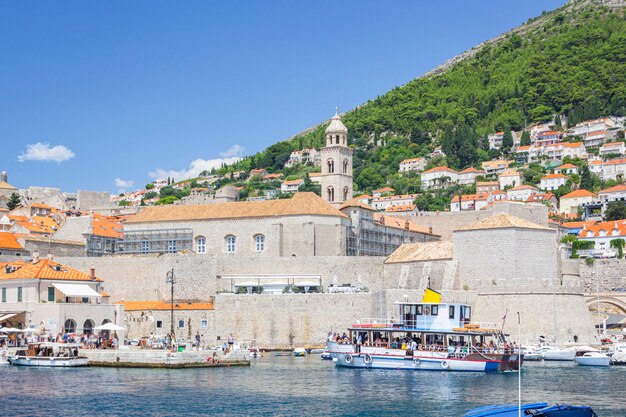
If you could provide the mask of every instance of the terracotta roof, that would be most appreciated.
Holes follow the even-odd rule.
[[[402,195],[391,195],[380,197],[373,198],[373,201],[377,202],[386,201],[404,200],[409,199],[414,200],[417,196],[417,194],[406,194]]]
[[[123,238],[123,232],[122,234],[123,227],[122,223],[113,219],[109,217],[100,215],[95,213],[91,223],[91,232],[93,235],[100,236],[116,238]]]
[[[269,174],[264,176],[264,179],[277,179],[283,177],[283,175],[282,173],[279,173],[275,174]]]
[[[36,208],[49,209],[51,210],[55,208],[54,207],[41,203],[33,203],[26,207],[32,207]]]
[[[400,217],[390,216],[386,216],[379,213],[374,213],[374,220],[380,224],[389,227],[417,232],[425,234],[433,235],[428,228],[419,225],[409,220],[404,219]]]
[[[499,174],[499,177],[518,176],[522,175],[515,169],[508,169]]]
[[[525,145],[523,146],[519,146],[517,150],[519,151],[517,152],[525,151],[529,151],[531,147],[530,145]]]
[[[16,188],[4,181],[0,181],[0,189],[5,189],[16,190]]]
[[[424,158],[408,158],[410,159],[406,159],[400,162],[400,164],[406,163],[415,162],[422,160],[424,160]]]
[[[313,177],[320,177],[322,175],[321,172],[312,172],[308,173],[308,175],[310,178]]]
[[[506,195],[506,191],[502,190],[497,190],[490,193],[493,195],[502,195],[502,194]]]
[[[555,197],[556,196],[552,193],[537,193],[539,194],[534,194],[528,197],[526,201],[530,203],[535,202],[540,202],[547,201]]]
[[[538,190],[536,187],[529,185],[524,184],[524,185],[517,186],[510,189],[507,191],[518,191],[531,189],[534,190]]]
[[[4,262],[0,263],[0,280],[27,279],[45,279],[56,280],[79,281],[92,281],[89,274],[69,267],[48,259],[43,259],[36,262],[29,262],[25,261],[13,262]],[[7,265],[16,269],[14,271],[7,273],[6,268]],[[96,281],[103,281],[99,278],[96,278]]]
[[[563,142],[556,145],[558,146],[572,148],[580,147],[584,147],[584,144],[581,142]]]
[[[472,194],[462,195],[461,197],[463,202],[464,201],[483,201],[488,200],[490,194],[488,193],[480,193],[476,194]],[[459,197],[460,196],[456,195],[452,198],[451,203],[454,203],[459,201]]]
[[[604,147],[608,148],[615,147],[620,147],[624,146],[624,143],[622,142],[606,142],[608,143],[605,143],[600,147],[604,148]]]
[[[225,219],[242,218],[257,218],[296,215],[312,215],[348,217],[315,194],[310,192],[295,193],[291,199],[285,199],[261,201],[248,201],[186,206],[182,205],[161,206],[147,207],[132,218],[127,220],[127,224],[154,222]]]
[[[423,174],[438,172],[452,172],[456,173],[458,172],[446,166],[441,166],[439,167],[435,167],[425,171],[421,174]]]
[[[436,241],[432,242],[410,243],[402,245],[387,258],[384,262],[386,264],[411,262],[428,261],[443,259],[452,259],[454,246],[452,241]]]
[[[477,182],[476,184],[477,188],[479,186],[499,186],[499,182],[497,181],[487,181],[483,182]]]
[[[391,192],[396,191],[393,188],[389,187],[385,187],[378,189],[372,191],[375,192],[380,193]]]
[[[486,229],[509,228],[524,228],[529,229],[554,230],[544,226],[542,226],[514,216],[505,213],[501,213],[496,215],[486,218],[472,224],[458,228],[456,231],[465,231]]]
[[[619,220],[617,221],[613,221],[597,222],[593,224],[586,226],[578,235],[583,238],[587,236],[587,238],[604,236],[611,237],[626,236],[626,220]],[[601,232],[605,232],[602,236]]]
[[[376,211],[374,208],[360,201],[360,199],[356,198],[352,198],[341,205],[339,209],[342,210],[346,208],[354,207],[358,207],[367,210],[372,211]]]
[[[282,183],[285,185],[298,185],[303,183],[305,181],[302,179],[297,179],[293,180],[287,180]]]
[[[490,161],[481,162],[483,163],[481,165],[483,168],[490,167],[494,168],[504,164],[505,167],[508,167],[509,163],[509,161],[505,160],[492,160]]]
[[[562,174],[558,173],[556,174],[549,174],[541,178],[541,180],[552,179],[568,178],[568,177]]]
[[[561,224],[562,227],[567,228],[583,228],[584,226],[588,227],[598,222],[596,221],[575,221],[573,222],[565,222]]]
[[[575,198],[588,197],[597,198],[597,195],[585,189],[579,189],[562,196],[561,199]]]
[[[365,199],[373,199],[373,196],[366,194],[362,194],[364,195],[360,195],[355,197],[354,198],[362,200]]]
[[[171,310],[171,303],[167,301],[122,301],[115,304],[122,304],[125,311],[162,310],[167,311]],[[174,303],[174,310],[213,310],[214,308],[213,304],[209,302],[192,302],[180,301]]]
[[[392,206],[386,208],[384,212],[403,212],[414,211],[416,207],[413,203],[412,205]]]
[[[575,165],[571,164],[567,163],[569,164],[564,164],[554,169],[565,169],[578,168]]]
[[[21,246],[17,240],[18,235],[12,233],[4,232],[0,232],[0,249],[13,249],[22,250],[25,249]]]
[[[626,191],[626,184],[621,184],[603,190],[599,192],[599,194],[604,193],[622,192]]]
[[[608,161],[603,164],[605,165],[615,165],[626,164],[626,158],[622,158],[618,159],[613,159]]]
[[[482,173],[484,174],[485,172],[481,170],[479,170],[473,167],[468,167],[470,168],[467,168],[462,171],[460,171],[461,175],[463,173]]]

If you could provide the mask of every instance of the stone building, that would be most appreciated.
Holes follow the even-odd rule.
[[[326,130],[326,146],[321,149],[322,166],[321,185],[322,196],[325,201],[338,208],[345,202],[352,199],[353,193],[352,164],[352,158],[353,150],[348,147],[348,131],[341,121],[341,117],[336,113]]]

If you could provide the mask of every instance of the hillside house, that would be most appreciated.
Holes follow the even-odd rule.
[[[458,179],[458,172],[446,166],[436,167],[423,172],[421,176],[422,189],[445,188],[452,184],[457,183]]]
[[[599,149],[599,156],[605,158],[611,155],[622,155],[626,154],[626,145],[622,141],[618,142],[612,142],[604,143]]]
[[[458,184],[463,185],[470,185],[475,183],[478,176],[485,176],[486,174],[485,172],[477,169],[473,167],[470,167],[465,169],[458,173]]]
[[[598,199],[598,195],[584,189],[579,189],[565,195],[561,197],[559,205],[559,212],[563,214],[578,214],[578,208],[584,204],[590,203]]]
[[[486,161],[481,164],[484,171],[486,175],[497,174],[501,173],[507,169],[509,165],[509,161],[505,160],[492,160],[490,161]]]
[[[412,172],[410,171],[420,172],[424,170],[426,165],[426,158],[411,158],[403,160],[399,164],[399,173]]]
[[[568,177],[562,174],[550,174],[541,178],[540,185],[541,190],[550,190],[548,191],[556,190],[560,187],[566,185]]]
[[[286,193],[294,193],[298,191],[304,184],[304,180],[302,179],[296,179],[294,180],[288,180],[284,181],[281,185],[281,192]]]
[[[554,173],[558,173],[566,175],[578,174],[578,167],[572,164],[567,163],[569,164],[564,164],[559,166],[554,169]]]
[[[522,177],[520,173],[515,169],[507,169],[498,175],[498,180],[499,188],[503,190],[507,187],[515,187],[522,184]]]
[[[528,185],[521,185],[512,188],[506,191],[507,199],[513,201],[519,201],[526,202],[531,195],[540,193],[539,189],[535,187]]]
[[[491,193],[496,191],[500,189],[499,184],[499,182],[495,181],[486,181],[482,182],[477,182],[476,185],[476,190],[477,194],[484,193]]]
[[[474,211],[479,210],[487,206],[493,199],[491,194],[485,193],[479,194],[470,194],[458,196],[459,195],[454,196],[451,200],[450,207],[450,211]]]

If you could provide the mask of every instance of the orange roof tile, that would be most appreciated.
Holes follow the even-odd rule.
[[[585,189],[579,189],[562,196],[561,199],[575,198],[588,197],[597,198],[597,195]]]
[[[569,163],[565,164],[564,164],[554,169],[565,169],[578,168],[574,165]]]
[[[36,262],[19,261],[17,262],[4,262],[0,263],[0,280],[27,279],[45,279],[56,280],[79,281],[92,281],[90,274],[77,270],[48,259],[43,259]],[[6,273],[6,265],[16,268],[13,272]],[[99,278],[96,278],[96,281],[103,281]]]
[[[3,189],[16,190],[16,188],[4,181],[0,181],[0,189]]]
[[[400,229],[408,230],[425,234],[432,234],[428,229],[417,224],[413,222],[399,217],[391,216],[385,216],[379,213],[374,213],[374,220],[380,224],[389,227]]]
[[[123,301],[115,304],[122,304],[125,311],[162,310],[168,312],[171,308],[171,303],[166,301]],[[213,310],[214,308],[213,304],[209,302],[193,302],[179,301],[174,303],[174,310]]]
[[[616,159],[613,159],[608,161],[603,164],[605,165],[615,165],[626,164],[626,158],[620,158]]]
[[[472,194],[462,195],[461,198],[462,201],[483,201],[488,200],[490,194],[486,193],[479,193],[477,194]],[[459,201],[459,196],[457,195],[452,198],[451,202],[454,203]]]
[[[518,176],[522,175],[515,169],[508,169],[499,174],[499,177]]]
[[[293,180],[287,180],[282,183],[285,185],[298,185],[303,183],[305,181],[302,179],[297,179]]]
[[[405,205],[401,206],[391,206],[386,208],[384,212],[401,212],[414,211],[416,206],[414,205]]]
[[[121,239],[123,236],[123,232],[122,234],[123,227],[122,223],[115,220],[109,217],[103,216],[95,213],[91,223],[91,233],[94,235]]]
[[[424,158],[408,158],[410,159],[406,159],[400,162],[400,164],[406,163],[415,162],[422,160],[424,160]]]
[[[611,221],[599,222],[586,226],[579,234],[580,237],[599,237],[603,235],[611,237],[616,236],[626,236],[626,220],[619,220],[615,221]],[[602,231],[605,234],[601,234]]]
[[[256,218],[297,215],[314,215],[344,217],[347,216],[313,193],[309,192],[295,193],[292,198],[275,200],[234,202],[186,206],[188,205],[156,206],[147,207],[133,217],[127,220],[127,224],[154,222],[225,219],[240,218]]]
[[[608,147],[606,148],[613,147],[619,147],[624,146],[624,142],[606,142],[608,143],[604,143],[601,147]]]
[[[423,174],[438,172],[452,172],[456,173],[458,172],[446,166],[441,166],[439,167],[435,167],[425,171],[421,174]]]
[[[339,209],[342,210],[346,208],[354,207],[358,207],[367,210],[372,211],[376,211],[374,208],[364,203],[358,198],[352,198],[341,205]]]
[[[393,188],[389,187],[384,187],[379,189],[373,190],[373,192],[382,193],[391,192],[396,191]]]
[[[568,178],[568,177],[562,174],[558,173],[556,174],[549,174],[541,178],[541,180],[548,179],[553,179]]]
[[[537,193],[539,194],[534,194],[528,197],[526,201],[530,203],[535,202],[540,202],[547,201],[555,197],[553,193]]]
[[[463,173],[482,173],[484,174],[485,172],[481,170],[479,170],[473,167],[468,167],[470,168],[467,168],[462,171],[460,171],[461,175]]]
[[[0,232],[0,249],[13,249],[22,250],[25,249],[21,246],[17,240],[18,235],[12,233],[4,232]]]
[[[525,151],[529,151],[531,147],[530,145],[526,145],[524,146],[519,146],[517,150],[519,151],[517,152]]]
[[[516,191],[527,190],[531,189],[534,190],[538,190],[537,188],[530,185],[519,185],[521,186],[517,186],[510,189],[507,191]]]
[[[598,193],[605,193],[622,192],[626,191],[626,184],[621,184],[603,190]]]

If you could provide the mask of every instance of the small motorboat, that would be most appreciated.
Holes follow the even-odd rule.
[[[600,352],[588,352],[583,355],[575,358],[576,365],[587,366],[605,366],[605,367],[610,365],[611,358],[605,354]]]
[[[306,350],[303,348],[295,348],[293,352],[293,355],[296,357],[304,357],[306,354]]]
[[[611,356],[611,363],[614,365],[626,365],[626,344],[619,344],[621,345],[616,345],[612,355]]]
[[[10,365],[10,363],[8,359],[9,355],[9,353],[7,349],[5,348],[4,347],[0,353],[0,365]]]
[[[561,349],[556,347],[550,346],[545,346],[541,349],[543,353],[543,359],[547,361],[573,361],[576,356],[576,350],[572,349]]]
[[[522,404],[521,409],[522,415],[526,416],[545,417],[598,417],[590,406],[559,405],[549,406],[545,403]],[[511,404],[504,404],[502,405],[495,405],[480,407],[469,411],[463,417],[485,417],[489,416],[500,417],[519,417],[519,406]]]
[[[332,360],[332,357],[330,353],[326,350],[325,350],[320,354],[320,358],[323,360]]]
[[[17,366],[56,367],[75,367],[88,366],[88,358],[80,354],[78,350],[82,348],[82,344],[72,343],[59,343],[43,342],[41,343],[30,343],[27,350],[18,350],[15,356],[9,356],[8,360],[12,365]]]
[[[308,350],[309,355],[310,354],[321,354],[326,350],[323,348],[312,348]]]
[[[525,361],[538,361],[543,360],[543,355],[540,349],[536,347],[530,346],[522,346],[522,352],[524,360]]]

